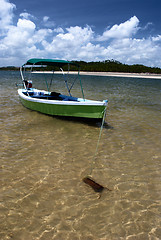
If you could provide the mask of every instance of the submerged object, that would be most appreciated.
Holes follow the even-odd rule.
[[[109,191],[113,191],[109,189],[110,188],[104,187],[101,185],[97,183],[92,179],[89,177],[85,177],[84,179],[83,177],[83,182],[90,186],[91,188],[92,186],[92,188],[95,192],[99,193],[98,199],[99,198],[101,197],[101,194],[105,188],[106,189]]]
[[[92,179],[89,177],[85,177],[84,179],[83,177],[83,182],[87,184],[92,187],[95,192],[97,192],[101,193],[104,189],[105,188],[101,185],[97,183]]]

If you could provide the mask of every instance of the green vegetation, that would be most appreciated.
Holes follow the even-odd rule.
[[[73,61],[73,63],[75,63],[79,65],[81,71],[98,72],[118,72],[135,73],[150,73],[161,74],[161,69],[159,68],[145,67],[147,66],[137,64],[133,65],[131,65],[123,64],[117,61],[113,60],[104,60],[106,61],[98,62],[91,62],[77,61]],[[77,70],[77,67],[76,67],[72,65],[70,68],[71,71]],[[68,66],[64,66],[63,70],[68,70]],[[51,70],[50,66],[49,68],[48,66],[47,70]],[[54,70],[59,70],[57,69],[56,69]]]
[[[79,65],[81,71],[98,72],[117,72],[136,73],[150,73],[161,74],[161,69],[156,67],[148,67],[143,65],[137,64],[131,65],[123,64],[117,61],[113,60],[104,60],[106,61],[93,62],[77,61],[73,61],[73,63],[75,63]],[[4,67],[0,68],[0,70],[18,70],[19,68],[12,66],[8,66],[10,67]],[[77,70],[77,67],[73,66],[70,66],[70,70],[72,71]],[[43,69],[43,70],[47,70],[49,71],[53,69],[50,66],[45,69]],[[64,70],[68,70],[68,66],[64,66]],[[42,69],[38,68],[36,69],[38,70],[42,70]],[[54,70],[58,70],[60,69],[56,69]]]
[[[106,61],[98,62],[82,62],[84,61],[76,62],[76,61],[74,62],[80,65],[81,72],[82,71],[100,72],[119,72],[136,73],[150,73],[161,74],[161,69],[159,68],[145,67],[147,66],[137,64],[133,65],[131,65],[123,64],[117,61],[113,60],[104,60]]]
[[[5,70],[15,71],[20,69],[17,67],[12,66],[8,66],[6,67],[1,67],[0,70],[4,70],[7,71]]]

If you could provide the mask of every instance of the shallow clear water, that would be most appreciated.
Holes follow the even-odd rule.
[[[73,121],[51,117],[24,108],[19,101],[15,84],[20,78],[19,72],[4,72],[0,71],[0,137],[1,141],[0,150],[0,239],[31,240],[55,239],[62,240],[73,239],[71,240],[126,239],[130,240],[137,239],[161,239],[161,126],[161,80],[127,78],[83,76],[82,79],[86,98],[98,100],[109,99],[106,120],[109,126],[104,127],[92,175],[97,182],[111,189],[111,193],[105,189],[100,199],[92,189],[83,183],[82,178],[89,174],[96,147],[100,129],[98,124],[90,124],[85,122]],[[53,83],[54,90],[62,92],[64,84],[59,79],[59,75]],[[45,85],[41,80],[42,76],[35,75],[36,83],[43,89]],[[80,96],[77,84],[73,92]]]

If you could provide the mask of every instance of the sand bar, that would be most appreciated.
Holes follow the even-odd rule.
[[[144,78],[157,79],[161,79],[161,74],[142,73],[131,73],[115,72],[90,72],[80,71],[80,75],[97,76],[104,76],[119,77],[123,77],[140,78]],[[52,73],[54,72],[44,71],[35,71],[32,73]],[[74,71],[70,71],[69,74],[78,74],[78,72]],[[53,73],[58,74],[62,74],[62,72],[60,71],[56,71]],[[68,74],[66,73],[68,72],[64,71],[65,74]]]

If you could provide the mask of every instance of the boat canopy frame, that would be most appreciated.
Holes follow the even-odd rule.
[[[32,73],[33,69],[33,67],[39,67],[37,66],[44,67],[49,66],[58,67],[62,73],[64,77],[64,81],[66,85],[67,91],[68,89],[69,96],[73,96],[71,95],[71,91],[78,77],[79,79],[79,80],[81,88],[83,99],[85,99],[84,97],[84,93],[80,76],[80,66],[77,64],[73,62],[64,60],[50,59],[49,59],[34,58],[30,59],[24,64],[20,67],[20,71],[22,80],[24,87],[28,94],[28,91],[25,82],[25,78],[24,76],[25,72],[25,68],[27,67],[31,67],[30,75]],[[74,80],[70,87],[69,87],[67,78],[65,72],[64,74],[63,67],[64,65],[68,65],[68,73],[67,75],[69,75],[70,65],[76,66],[78,69],[78,74],[76,78]],[[46,83],[48,91],[50,91],[49,87],[48,86],[47,81]],[[53,78],[53,76],[50,83],[50,88],[52,83]],[[53,70],[53,75],[54,73],[54,68]],[[24,74],[23,73],[24,71]]]

